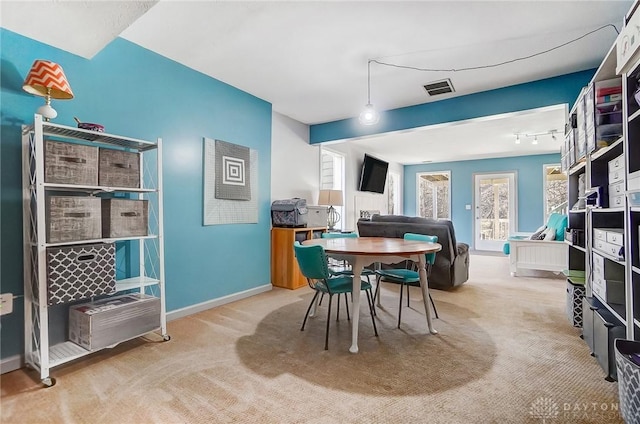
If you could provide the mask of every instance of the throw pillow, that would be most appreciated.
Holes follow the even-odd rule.
[[[544,237],[544,231],[548,228],[544,225],[538,229],[535,233],[530,236],[530,240],[542,240]]]
[[[542,236],[543,234],[542,240],[548,241],[555,240],[556,232],[554,228],[546,228],[548,229],[544,230]]]

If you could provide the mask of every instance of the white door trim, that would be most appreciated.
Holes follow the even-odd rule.
[[[512,186],[512,190],[510,190],[510,224],[509,233],[512,234],[518,231],[518,196],[517,185],[518,187],[517,171],[511,170],[512,171],[489,172],[474,173],[472,176],[473,198],[473,208],[472,221],[474,248],[476,250],[489,250],[502,251],[502,242],[495,242],[493,249],[479,243],[479,232],[478,197],[478,192],[477,179],[491,177],[489,178],[508,177]]]

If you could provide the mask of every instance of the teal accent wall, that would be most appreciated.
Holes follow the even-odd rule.
[[[457,240],[473,246],[474,237],[473,230],[474,213],[473,208],[474,184],[474,174],[485,173],[515,171],[517,180],[518,231],[528,231],[533,232],[544,223],[543,188],[543,164],[549,164],[560,163],[560,154],[554,154],[449,162],[404,166],[404,214],[413,216],[417,215],[416,188],[416,174],[422,172],[451,171],[451,217],[455,227]],[[467,204],[472,205],[472,210],[465,210]]]
[[[364,126],[359,123],[357,118],[353,118],[314,125],[310,126],[310,143],[312,144],[401,130],[498,114],[525,110],[566,103],[571,107],[577,98],[582,87],[587,85],[595,73],[595,69],[578,72],[545,79],[428,103],[381,112],[379,124],[372,126]]]
[[[23,294],[22,256],[21,125],[32,123],[35,111],[44,100],[22,91],[22,82],[35,59],[47,59],[62,65],[75,95],[73,100],[53,100],[52,104],[58,113],[55,123],[75,126],[73,115],[84,121],[102,123],[110,133],[151,140],[161,137],[163,141],[164,214],[167,309],[171,311],[270,283],[270,166],[272,107],[269,103],[120,38],[116,39],[90,60],[85,59],[0,28],[0,60],[1,140],[0,144],[1,190],[0,227],[1,291]],[[259,224],[203,226],[203,137],[225,140],[257,150],[259,157]],[[15,303],[15,313],[0,317],[1,358],[23,352],[23,301],[21,297]]]

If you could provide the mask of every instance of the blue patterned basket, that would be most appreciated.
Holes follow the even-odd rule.
[[[640,365],[631,359],[631,354],[640,354],[640,342],[621,339],[615,339],[615,354],[618,382],[618,387],[620,406],[620,412],[626,424],[640,424]]]

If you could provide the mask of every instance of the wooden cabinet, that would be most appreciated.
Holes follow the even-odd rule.
[[[305,240],[316,238],[320,238],[322,233],[327,232],[326,227],[288,228],[273,227],[271,231],[271,282],[273,286],[291,289],[296,289],[307,285],[306,278],[301,274],[295,257],[293,245],[295,241],[303,242]]]

